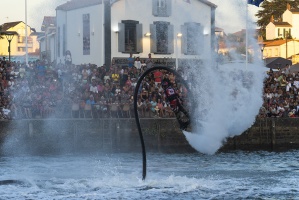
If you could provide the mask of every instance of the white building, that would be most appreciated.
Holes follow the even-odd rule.
[[[266,27],[266,40],[272,40],[282,38],[290,37],[295,38],[299,38],[299,9],[291,9],[289,4],[287,4],[287,8],[285,12],[283,13],[281,22],[275,22],[272,16],[269,23]]]
[[[56,45],[53,55],[50,59],[60,62],[65,62],[65,55],[71,53],[73,64],[91,63],[99,65],[105,64],[109,66],[112,60],[117,64],[122,65],[126,64],[129,54],[133,52],[133,56],[143,59],[147,58],[150,52],[156,63],[160,65],[175,65],[176,60],[180,65],[189,59],[203,60],[211,57],[214,44],[215,24],[215,5],[206,0],[115,0],[111,2],[108,0],[71,0],[66,3],[61,5],[56,8]]]
[[[56,61],[55,52],[56,54],[56,17],[50,16],[45,16],[43,22],[41,29],[44,32],[38,38],[38,40],[40,44],[40,58],[44,60],[46,60],[50,62]]]
[[[282,16],[282,21],[275,21],[272,15],[269,23],[266,27],[266,40],[267,40],[264,44],[263,57],[266,58],[276,57],[280,57],[291,60],[292,58],[293,64],[296,64],[297,62],[296,58],[299,53],[299,40],[298,42],[299,34],[299,8],[291,9],[290,4],[287,4],[286,10]]]

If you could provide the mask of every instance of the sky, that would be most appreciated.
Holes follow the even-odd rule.
[[[208,0],[217,5],[216,14],[216,27],[223,28],[226,33],[233,33],[245,28],[245,19],[246,7],[245,7],[247,0]],[[56,16],[55,8],[58,6],[68,1],[66,0],[27,0],[27,24],[38,31],[40,31],[44,15],[45,16]],[[5,22],[23,21],[25,22],[25,0],[1,0],[0,20],[0,24],[7,23]],[[253,5],[248,5],[248,14],[249,18],[254,22],[258,19],[254,16],[257,12],[259,8]]]

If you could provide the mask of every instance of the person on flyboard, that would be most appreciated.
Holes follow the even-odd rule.
[[[180,125],[180,129],[185,131],[190,123],[190,120],[188,112],[185,109],[182,104],[182,100],[181,100],[179,95],[171,85],[169,81],[170,80],[164,79],[162,82],[162,87],[163,87],[166,98],[169,102],[170,106],[176,117]],[[183,113],[185,117],[182,117],[182,113]]]

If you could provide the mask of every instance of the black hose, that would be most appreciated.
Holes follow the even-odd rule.
[[[174,70],[168,67],[158,66],[160,67],[153,67],[151,68],[146,70],[139,78],[136,85],[134,93],[134,108],[135,118],[137,126],[139,133],[141,143],[143,159],[143,168],[142,179],[145,180],[146,174],[146,153],[144,141],[139,118],[137,106],[137,98],[139,90],[141,83],[145,76],[149,74],[151,72],[157,70],[165,70],[170,72],[174,74],[182,83],[187,89],[190,95],[191,94],[192,94],[189,88],[188,89],[188,85],[184,79]]]

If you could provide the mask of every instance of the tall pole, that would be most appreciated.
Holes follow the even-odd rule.
[[[288,40],[287,42],[288,35],[288,31],[286,31],[286,60],[288,57],[288,45],[287,47]]]
[[[246,31],[245,35],[246,41],[246,48],[245,46],[246,50],[245,48],[246,54],[246,68],[247,70],[248,60],[248,3],[246,3]]]
[[[9,59],[9,63],[11,59],[11,47],[10,49],[11,45],[11,40],[8,40],[9,45],[8,47]]]
[[[102,45],[101,43],[102,47],[102,61],[101,65],[103,65],[105,62],[105,43],[104,45],[105,37],[105,21],[104,23],[105,16],[104,11],[105,13],[105,5],[103,0],[102,1]]]
[[[28,66],[28,32],[27,27],[28,29],[27,22],[27,0],[25,0],[25,36],[26,48],[25,46],[26,52],[26,56],[25,60],[26,62],[26,66]]]
[[[175,68],[177,71],[178,67],[178,36],[176,36],[176,63]]]

